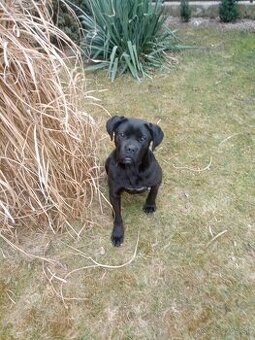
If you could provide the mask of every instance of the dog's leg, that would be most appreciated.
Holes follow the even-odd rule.
[[[114,217],[114,224],[111,239],[114,246],[119,246],[123,243],[124,235],[124,230],[123,223],[121,215],[121,198],[120,193],[116,194],[110,192],[110,201],[112,205],[113,209]]]
[[[152,213],[156,211],[156,203],[155,203],[158,191],[160,184],[158,184],[156,185],[151,187],[150,191],[148,195],[145,203],[143,209],[145,213]]]

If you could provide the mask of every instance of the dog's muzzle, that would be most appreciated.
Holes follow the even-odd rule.
[[[139,149],[136,145],[132,143],[128,143],[121,146],[120,151],[119,159],[122,164],[129,165],[136,163]]]

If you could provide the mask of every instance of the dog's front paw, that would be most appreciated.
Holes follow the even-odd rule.
[[[123,243],[124,237],[124,231],[122,226],[114,226],[112,233],[111,239],[114,246],[118,247]]]
[[[156,206],[154,203],[153,205],[145,204],[143,208],[143,211],[148,214],[153,213],[156,211]]]

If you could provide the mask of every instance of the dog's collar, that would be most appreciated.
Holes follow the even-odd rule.
[[[136,188],[132,187],[128,187],[126,188],[125,189],[125,190],[130,191],[140,192],[145,191],[149,189],[148,187],[142,187]]]

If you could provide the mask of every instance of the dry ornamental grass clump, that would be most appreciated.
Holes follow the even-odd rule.
[[[59,42],[72,49],[76,57],[76,63],[79,59],[78,49],[66,36],[51,23],[48,7],[50,1],[19,1],[7,0],[0,3],[0,162],[0,233],[11,232],[18,226],[34,227],[38,226],[43,227],[50,226],[54,232],[66,223],[78,218],[82,221],[86,221],[88,208],[96,185],[95,126],[91,117],[78,109],[78,88],[81,88],[82,80],[80,75],[69,69],[60,49],[51,43],[51,38],[53,34]]]

